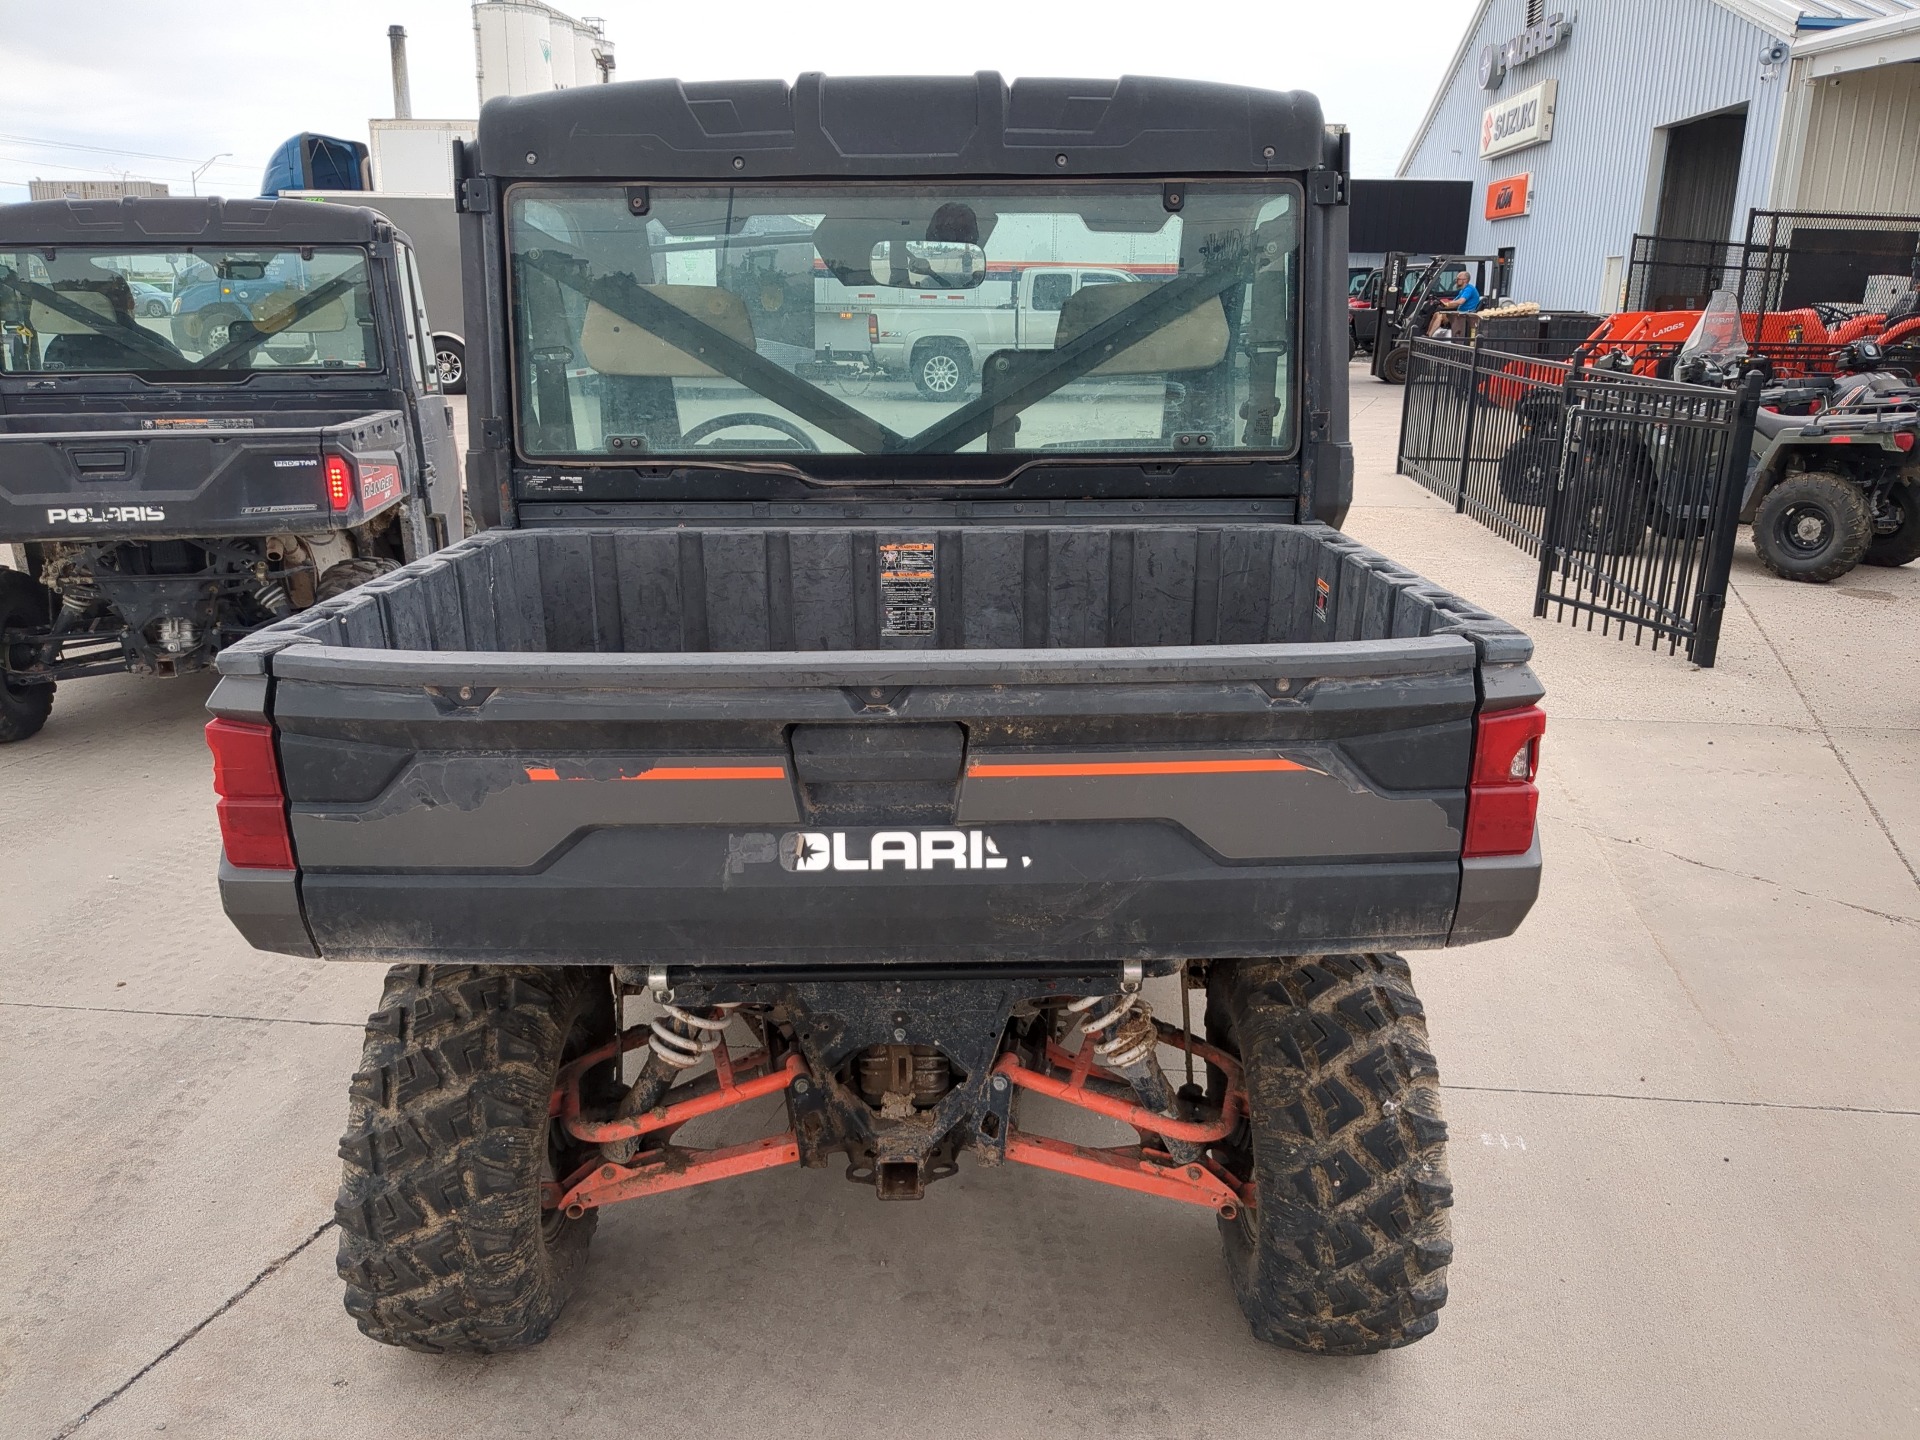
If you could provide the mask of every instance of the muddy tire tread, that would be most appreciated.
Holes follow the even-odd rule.
[[[57,686],[49,683],[0,687],[0,744],[14,743],[30,738],[42,729],[51,713]],[[0,628],[36,616],[49,617],[56,603],[51,593],[32,576],[22,571],[0,567]]]
[[[1451,1193],[1436,1067],[1407,962],[1395,954],[1348,954],[1251,961],[1215,967],[1209,986],[1208,1029],[1238,1051],[1246,1067],[1251,1115],[1247,1129],[1257,1208],[1220,1225],[1236,1296],[1257,1339],[1316,1355],[1363,1355],[1408,1344],[1432,1332],[1447,1296]]]
[[[396,966],[387,975],[381,1006],[368,1020],[361,1064],[351,1081],[348,1125],[339,1150],[345,1168],[335,1214],[341,1234],[336,1265],[346,1288],[345,1305],[363,1333],[384,1343],[424,1352],[489,1354],[526,1348],[546,1338],[583,1266],[596,1215],[562,1223],[557,1237],[543,1237],[539,1184],[546,1157],[548,1099],[572,1029],[607,990],[600,972],[558,968]]]
[[[390,559],[367,557],[341,561],[328,568],[320,578],[315,593],[316,603],[344,595],[361,584],[397,570],[398,563]]]

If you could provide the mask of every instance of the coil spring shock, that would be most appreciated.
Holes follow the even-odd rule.
[[[644,1114],[660,1103],[678,1073],[688,1070],[720,1048],[737,1003],[719,1004],[702,1010],[677,1005],[665,1000],[659,1002],[664,1013],[650,1023],[649,1053],[633,1083],[616,1108],[616,1117],[625,1119]],[[600,1148],[604,1157],[619,1163],[627,1163],[638,1153],[643,1142],[641,1138],[606,1141]]]
[[[253,593],[255,601],[270,615],[281,616],[291,613],[293,607],[290,597],[283,584],[276,580],[266,580],[257,585]]]
[[[665,1013],[651,1021],[649,1047],[653,1057],[664,1065],[680,1071],[691,1068],[720,1047],[734,1011],[739,1008],[737,1003],[715,1005],[704,1012],[668,1003],[662,1007]]]
[[[1174,1093],[1161,1068],[1157,1054],[1158,1036],[1146,1001],[1136,989],[1129,989],[1084,997],[1068,1002],[1067,1011],[1081,1016],[1081,1028],[1097,1059],[1126,1078],[1146,1109],[1171,1119],[1185,1119],[1176,1102]],[[1174,1160],[1187,1163],[1203,1158],[1204,1148],[1189,1142],[1165,1140],[1165,1147]]]
[[[1069,1002],[1067,1011],[1082,1016],[1081,1028],[1094,1045],[1096,1057],[1111,1068],[1125,1072],[1153,1053],[1156,1038],[1148,1008],[1138,991],[1086,996]],[[1132,1016],[1139,1017],[1133,1024],[1122,1024]]]

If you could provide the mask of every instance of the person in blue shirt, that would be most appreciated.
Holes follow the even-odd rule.
[[[1444,324],[1451,325],[1451,312],[1472,313],[1480,307],[1481,296],[1468,271],[1463,268],[1456,275],[1457,290],[1451,297],[1438,302],[1439,307],[1432,319],[1428,332],[1430,337],[1437,334]]]

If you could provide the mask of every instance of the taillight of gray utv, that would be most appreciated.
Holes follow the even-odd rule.
[[[291,871],[295,869],[283,790],[274,753],[272,726],[265,723],[215,719],[206,726],[207,741],[214,758],[218,818],[226,859],[237,868]]]
[[[1470,858],[1526,854],[1533,842],[1539,793],[1535,780],[1546,717],[1538,705],[1478,716],[1476,723],[1463,855]]]

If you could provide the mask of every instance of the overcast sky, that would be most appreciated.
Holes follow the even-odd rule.
[[[200,182],[200,193],[255,195],[267,155],[288,136],[306,129],[365,141],[368,120],[393,114],[386,31],[395,22],[409,30],[413,114],[422,118],[463,118],[477,114],[473,28],[467,0],[260,0],[166,5],[147,0],[0,0],[0,202],[24,200],[26,180],[129,177],[163,180],[185,195],[193,168],[224,151]],[[1474,0],[1314,0],[1067,4],[1059,0],[868,0],[812,5],[799,0],[586,0],[574,13],[600,14],[616,47],[617,79],[791,78],[808,69],[844,74],[955,74],[995,68],[1007,76],[1153,73],[1318,92],[1328,118],[1351,126],[1357,174],[1391,176],[1475,7]]]

